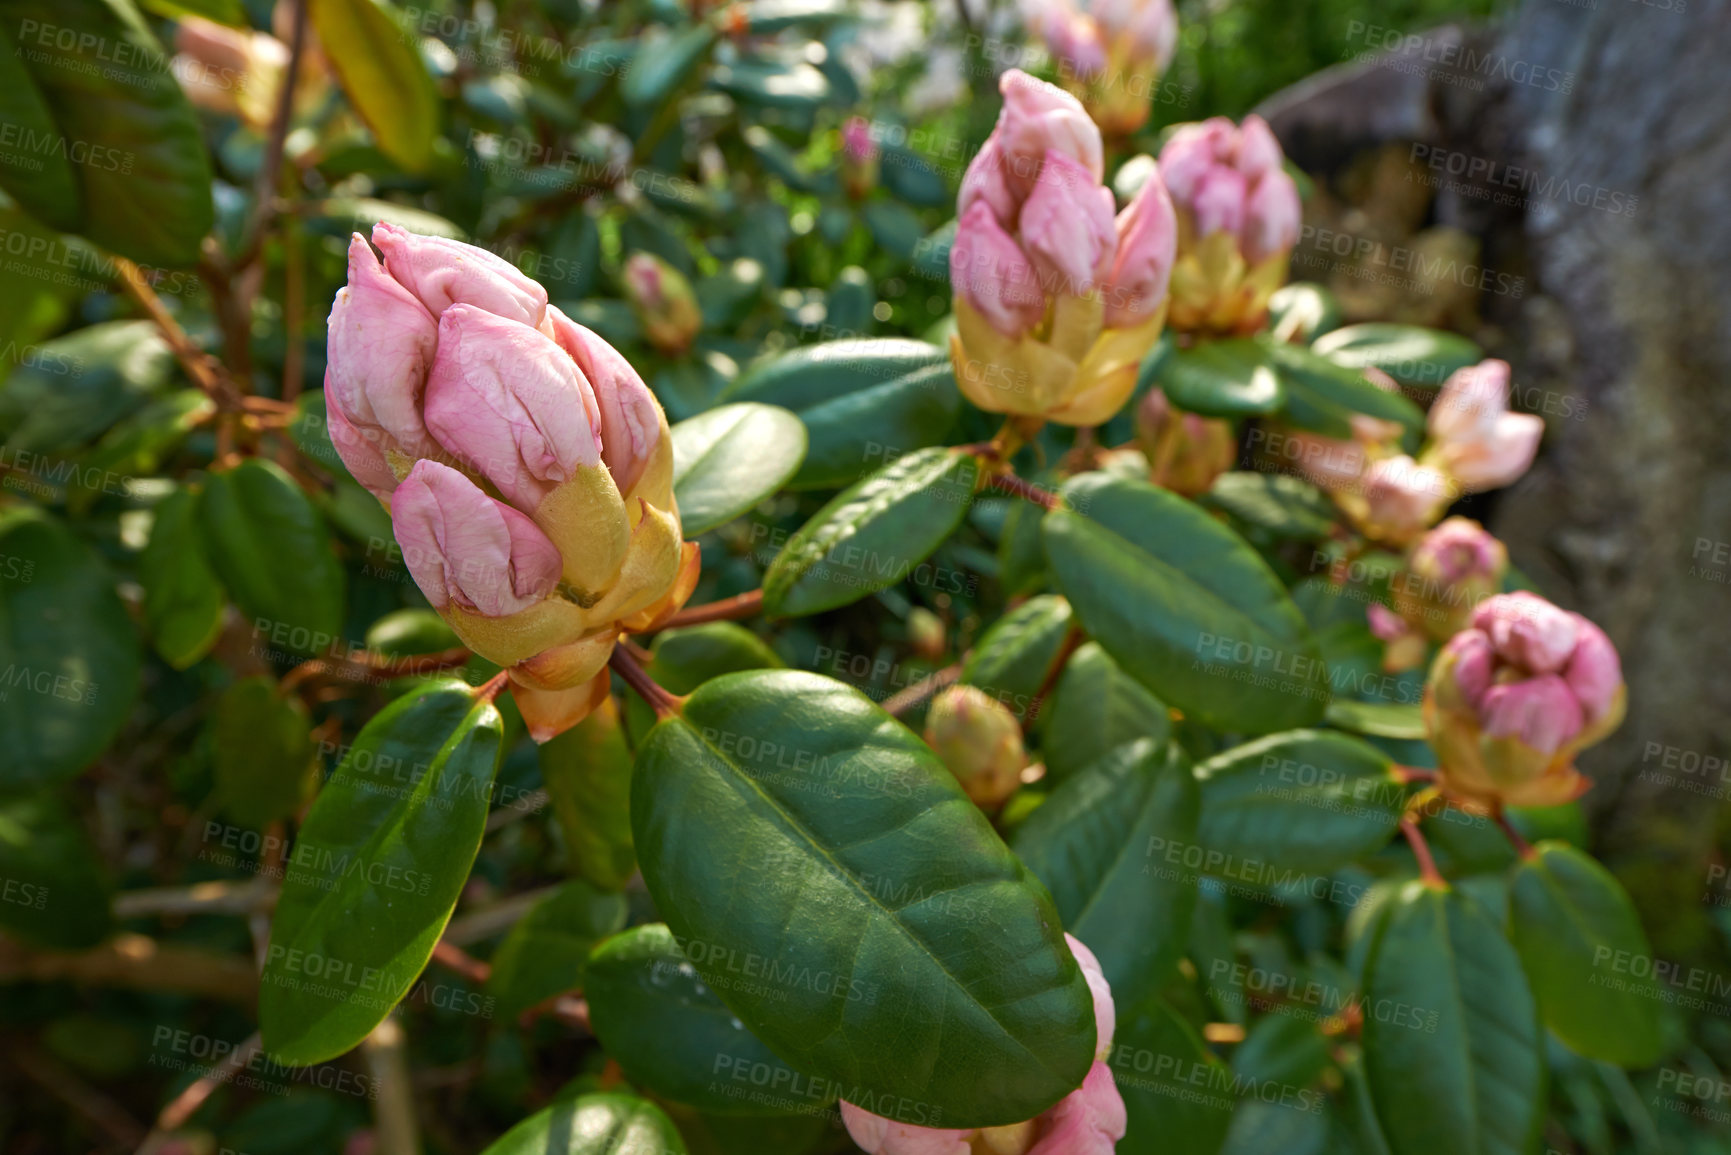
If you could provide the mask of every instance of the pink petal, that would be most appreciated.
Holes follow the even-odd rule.
[[[1072,935],[1066,934],[1065,939],[1083,972],[1093,998],[1097,1030],[1097,1060],[1109,1052],[1114,1032],[1115,1010],[1110,988],[1097,959],[1090,949]]]
[[[840,1107],[843,1122],[855,1143],[869,1155],[970,1155],[970,1139],[978,1131],[926,1128],[893,1122],[842,1100]]]
[[[1191,207],[1198,236],[1205,236],[1222,231],[1237,235],[1244,228],[1247,193],[1246,181],[1242,174],[1230,168],[1218,167],[1209,170],[1198,183]]]
[[[1203,177],[1218,166],[1227,162],[1235,147],[1236,130],[1231,121],[1223,117],[1215,117],[1199,124],[1185,125],[1176,130],[1159,155],[1159,169],[1175,204],[1188,206],[1192,203]]]
[[[454,605],[491,618],[524,610],[544,599],[556,586],[563,566],[558,550],[524,514],[488,496],[460,472],[429,459],[419,460],[392,496],[393,529],[407,566],[420,589],[437,609]]]
[[[1595,724],[1607,713],[1623,683],[1618,652],[1608,637],[1597,625],[1578,615],[1573,615],[1579,628],[1579,634],[1574,651],[1563,671],[1563,677],[1581,705],[1586,723]]]
[[[1581,706],[1565,681],[1555,674],[1544,674],[1527,680],[1492,686],[1486,693],[1480,707],[1483,732],[1490,737],[1513,737],[1544,754],[1552,754],[1580,732],[1584,724]]]
[[[603,458],[621,495],[629,493],[639,479],[660,437],[660,407],[639,374],[613,346],[589,329],[574,322],[552,305],[547,312],[552,325],[554,341],[571,357],[591,387],[590,414],[601,437]]]
[[[325,396],[328,434],[336,451],[351,475],[363,486],[382,500],[388,500],[398,483],[395,474],[386,461],[381,443],[386,436],[378,430],[364,432],[351,423],[334,399],[327,370]]]
[[[1128,328],[1152,316],[1164,298],[1176,255],[1177,227],[1175,212],[1158,169],[1150,173],[1130,204],[1117,218],[1118,247],[1104,289],[1106,305],[1105,324],[1108,328]]]
[[[1469,629],[1455,634],[1444,647],[1438,661],[1446,658],[1452,662],[1452,676],[1461,697],[1476,709],[1491,686],[1494,674],[1495,654],[1489,639],[1482,631]]]
[[[1043,318],[1046,302],[1032,265],[1014,239],[1001,228],[987,205],[977,201],[961,218],[950,254],[952,290],[980,312],[994,328],[1013,338],[1029,330]]]
[[[1244,119],[1238,133],[1235,161],[1235,167],[1248,178],[1252,179],[1281,171],[1283,156],[1282,148],[1266,121],[1258,115],[1252,114]]]
[[[1462,368],[1448,378],[1433,403],[1426,422],[1433,437],[1446,442],[1456,441],[1490,429],[1497,417],[1507,411],[1510,381],[1510,368],[1504,360],[1488,359],[1476,365]]]
[[[1026,1155],[1113,1155],[1117,1143],[1127,1131],[1127,1112],[1109,1067],[1103,1062],[1095,1062],[1082,1085],[1042,1115],[1042,1134]]]
[[[998,86],[1005,102],[995,131],[1003,157],[1006,184],[1021,200],[1030,195],[1043,163],[1049,152],[1057,151],[1078,162],[1098,184],[1103,174],[1103,146],[1100,132],[1076,98],[1059,87],[1034,78],[1016,68],[1004,72]]]
[[[351,238],[348,255],[349,281],[337,294],[328,321],[328,389],[331,400],[358,429],[383,431],[410,455],[429,455],[436,451],[421,418],[420,407],[427,376],[435,356],[437,324],[426,308],[388,273],[359,233]]]
[[[1043,278],[1042,285],[1051,295],[1083,296],[1091,291],[1097,278],[1106,271],[1116,251],[1117,237],[1112,196],[1081,164],[1056,150],[1048,152],[1033,190],[1022,207],[1019,231],[1021,246]]]
[[[1443,456],[1449,470],[1466,488],[1478,490],[1493,489],[1512,484],[1530,469],[1544,432],[1544,420],[1536,415],[1504,412],[1496,416],[1488,428],[1444,445]]]
[[[1244,224],[1240,235],[1240,245],[1247,262],[1255,264],[1277,254],[1290,251],[1297,242],[1301,228],[1302,208],[1297,186],[1287,173],[1277,169],[1261,176],[1257,181],[1246,203]]]
[[[390,273],[407,287],[436,317],[457,303],[468,304],[532,327],[540,325],[547,303],[546,290],[506,260],[487,250],[446,238],[415,234],[383,221],[374,227],[373,242],[384,253]]]
[[[1541,597],[1525,591],[1489,597],[1475,609],[1472,624],[1488,636],[1500,659],[1533,674],[1557,673],[1562,670],[1573,653],[1580,635],[1579,617],[1562,610]]]

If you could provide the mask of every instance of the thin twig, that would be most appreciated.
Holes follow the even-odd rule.
[[[138,265],[123,257],[113,255],[112,260],[123,289],[145,312],[161,333],[193,383],[225,409],[236,410],[241,409],[241,395],[220,363],[192,340],[148,283]]]
[[[890,714],[898,717],[916,707],[940,691],[959,680],[963,668],[960,662],[937,671],[918,682],[906,687],[883,701],[882,706]]]
[[[157,1117],[154,1131],[158,1134],[172,1132],[184,1127],[219,1086],[229,1081],[248,1065],[261,1048],[261,1036],[255,1032],[210,1069],[199,1079],[187,1087],[164,1107]],[[141,1151],[150,1146],[148,1139]]]
[[[307,0],[285,0],[292,5],[293,19],[289,59],[279,92],[267,144],[255,182],[255,205],[235,267],[244,268],[254,262],[262,248],[264,235],[276,210],[278,186],[293,109],[295,89],[307,39]]]
[[[1500,828],[1523,860],[1529,860],[1537,857],[1537,852],[1512,823],[1503,808],[1499,805],[1492,811],[1492,818]]]
[[[117,894],[112,902],[115,917],[122,919],[161,915],[213,914],[218,915],[248,915],[259,910],[267,910],[275,904],[278,887],[265,877],[242,881],[208,881],[189,886],[133,890]]]
[[[655,712],[658,718],[663,719],[676,716],[680,711],[682,700],[669,692],[651,678],[639,659],[622,647],[616,647],[608,663],[613,669]]]
[[[750,617],[760,612],[763,599],[763,591],[759,588],[719,601],[693,607],[688,607],[674,614],[661,624],[658,629],[676,628],[714,621],[727,620],[737,620]]]
[[[491,972],[490,964],[475,958],[447,939],[443,939],[434,946],[431,959],[456,973],[478,987],[488,982]]]
[[[390,677],[411,676],[436,672],[465,665],[472,655],[466,647],[456,647],[429,654],[393,658],[370,651],[346,652],[333,651],[325,656],[304,661],[282,678],[281,687],[283,693],[291,692],[306,679],[326,677],[344,677],[356,681],[366,681],[372,676]],[[348,671],[362,671],[364,676],[356,677]]]
[[[987,487],[1019,497],[1041,507],[1049,512],[1060,507],[1062,500],[1056,492],[1036,486],[1011,473],[1002,472],[987,475],[986,482]]]
[[[1408,841],[1418,862],[1421,878],[1429,885],[1435,887],[1446,887],[1446,881],[1438,869],[1428,844],[1415,822],[1410,819],[1402,819],[1401,829]]]
[[[1052,692],[1072,656],[1086,641],[1086,635],[1078,628],[1071,626],[1045,672],[1041,683],[1029,705],[1023,719],[1023,730],[1025,734],[1032,729],[1043,707],[1044,701]]]
[[[252,958],[159,943],[142,935],[122,933],[89,950],[72,952],[32,949],[8,939],[0,939],[0,985],[26,981],[69,981],[79,984],[194,995],[250,1005],[257,998],[258,974]]]

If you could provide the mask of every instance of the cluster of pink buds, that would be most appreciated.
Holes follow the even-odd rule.
[[[1424,720],[1439,765],[1439,782],[1451,796],[1486,807],[1555,805],[1578,797],[1589,785],[1574,767],[1575,754],[1611,733],[1624,717],[1626,693],[1617,652],[1607,636],[1593,623],[1528,592],[1495,595],[1477,606],[1470,626],[1449,640],[1431,669],[1424,696]]]
[[[1177,211],[1178,251],[1172,274],[1170,325],[1179,332],[1240,333],[1259,329],[1267,314],[1269,298],[1286,281],[1290,254],[1300,235],[1301,201],[1296,184],[1284,169],[1281,146],[1266,122],[1252,114],[1239,127],[1223,116],[1178,128],[1159,156],[1159,168]]]
[[[1081,99],[1091,116],[1107,135],[1120,136],[1134,132],[1147,122],[1158,79],[1170,64],[1178,42],[1178,16],[1172,0],[1060,0],[1043,6],[1036,23],[1066,87]]]
[[[1065,936],[1093,994],[1097,1032],[1096,1059],[1081,1086],[1035,1119],[1000,1127],[961,1129],[928,1128],[894,1122],[842,1101],[841,1116],[853,1140],[869,1155],[1111,1155],[1127,1129],[1127,1113],[1105,1058],[1110,1054],[1116,1015],[1109,985],[1093,953],[1073,936]]]
[[[1138,366],[1161,332],[1176,239],[1172,207],[1160,178],[1151,175],[1128,206],[1115,216],[1113,193],[1103,185],[1103,144],[1099,130],[1073,95],[1012,69],[999,80],[1004,106],[994,130],[964,175],[958,203],[958,227],[950,258],[956,325],[951,350],[959,387],[981,409],[1080,426],[1099,425],[1122,407],[1134,389]]]
[[[635,370],[606,342],[547,303],[545,290],[503,259],[483,249],[382,224],[373,230],[373,247],[358,233],[350,240],[348,284],[337,295],[329,320],[326,402],[331,439],[351,473],[388,507],[405,563],[425,597],[475,653],[509,670],[513,694],[534,737],[544,741],[582,719],[608,692],[608,661],[622,631],[649,628],[682,605],[698,579],[698,547],[684,542],[672,491],[672,449],[664,412]]]

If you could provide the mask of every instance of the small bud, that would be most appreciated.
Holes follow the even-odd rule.
[[[1406,454],[1375,460],[1364,473],[1361,482],[1364,511],[1362,525],[1368,534],[1382,540],[1398,543],[1409,541],[1429,527],[1453,499],[1454,487],[1450,479],[1439,471],[1419,463]]]
[[[1155,484],[1191,498],[1208,491],[1220,475],[1230,469],[1236,457],[1238,442],[1229,421],[1206,417],[1173,409],[1161,388],[1154,386],[1144,397],[1137,410],[1136,424],[1138,439],[1149,464],[1150,478]]]
[[[860,116],[853,116],[844,124],[841,134],[841,169],[843,186],[848,195],[857,200],[867,197],[876,186],[878,179],[880,151],[869,121]]]
[[[683,356],[702,327],[702,314],[689,281],[674,267],[659,257],[646,252],[637,252],[628,257],[623,269],[625,295],[643,328],[648,341],[665,356]]]
[[[909,613],[906,623],[907,634],[910,647],[916,655],[929,661],[937,661],[946,653],[948,646],[947,631],[942,618],[926,608],[916,606]]]
[[[1396,608],[1406,621],[1435,640],[1444,641],[1470,624],[1475,607],[1501,589],[1508,562],[1506,547],[1478,523],[1464,517],[1451,517],[1421,538],[1407,559],[1405,573],[1394,582],[1392,590]]]
[[[1134,132],[1147,122],[1157,80],[1169,65],[1178,43],[1178,17],[1171,0],[1055,0],[1045,7],[1038,28],[1066,86],[1082,101],[1090,115],[1107,136],[1120,137]]]
[[[925,740],[963,786],[969,797],[983,808],[996,808],[1020,785],[1020,772],[1028,765],[1020,726],[1014,713],[995,699],[973,686],[955,685],[941,692],[932,702],[927,713]]]

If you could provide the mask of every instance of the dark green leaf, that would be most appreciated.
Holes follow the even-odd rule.
[[[635,59],[625,71],[620,86],[621,97],[629,107],[643,107],[664,101],[680,85],[698,64],[715,40],[715,29],[709,21],[703,21],[663,36],[645,35],[639,45]]]
[[[386,1017],[418,977],[445,927],[481,843],[503,735],[501,714],[461,681],[433,683],[393,701],[364,727],[308,813],[288,859],[260,987],[259,1018],[265,1049],[282,1062],[301,1066],[328,1060],[354,1047]]]
[[[1187,349],[1175,350],[1161,365],[1159,383],[1175,407],[1210,416],[1239,417],[1270,414],[1279,411],[1286,398],[1280,380],[1268,359],[1268,349],[1261,343],[1245,338],[1206,342]]]
[[[16,43],[9,21],[0,28],[0,120],[13,134],[13,146],[0,156],[0,184],[19,204],[38,219],[58,229],[76,229],[82,218],[82,193],[70,154],[71,146],[59,133],[53,114],[25,64],[25,54]],[[28,21],[20,30],[28,40],[36,28]],[[27,145],[23,151],[16,148],[17,142]],[[32,45],[32,55],[41,50]]]
[[[582,881],[570,881],[545,898],[515,924],[492,957],[486,992],[497,999],[497,1014],[510,1022],[539,1002],[583,986],[588,958],[595,945],[624,926],[627,910],[623,896],[599,892]]]
[[[647,673],[660,685],[677,696],[689,693],[711,679],[727,673],[758,669],[780,668],[785,664],[761,638],[736,622],[718,621],[664,631],[656,637]],[[636,745],[656,722],[654,712],[634,694],[627,699],[626,715],[627,733]]]
[[[961,582],[961,574],[946,576],[922,564],[964,519],[979,474],[977,462],[968,452],[933,447],[908,454],[842,491],[799,530],[770,564],[763,581],[765,612],[775,616],[799,616],[847,605],[875,591],[909,579],[939,588],[948,581]]]
[[[1646,1067],[1660,1059],[1664,1043],[1661,1011],[1666,994],[1641,963],[1652,961],[1651,949],[1634,906],[1613,875],[1582,852],[1561,842],[1544,842],[1515,870],[1510,887],[1509,933],[1531,982],[1545,1024],[1575,1051],[1587,1057],[1628,1067]]]
[[[1158,1152],[1162,1155],[1216,1155],[1224,1141],[1236,1105],[1231,1073],[1206,1047],[1194,1029],[1162,1000],[1154,999],[1119,1012],[1109,1064],[1126,1109],[1128,1128],[1119,1146],[1125,1152]]]
[[[686,536],[693,537],[721,525],[746,512],[787,483],[801,465],[807,442],[806,428],[797,416],[785,409],[755,403],[724,405],[672,426],[675,496]]]
[[[1055,789],[1048,800],[1028,818],[1016,834],[1014,848],[1032,872],[1048,886],[1066,930],[1094,951],[1117,999],[1134,1006],[1173,978],[1187,943],[1196,895],[1194,874],[1155,869],[1148,848],[1158,845],[1194,845],[1200,801],[1188,761],[1174,745],[1145,739],[1114,750]]]
[[[791,483],[794,488],[829,488],[854,482],[877,464],[894,459],[898,454],[944,443],[961,410],[960,395],[948,364],[940,364],[800,410],[799,415],[807,427],[810,441],[805,461]]]
[[[1351,418],[1359,413],[1417,430],[1424,425],[1424,414],[1403,396],[1380,389],[1356,371],[1299,346],[1270,342],[1266,345],[1268,356],[1282,382],[1285,395],[1284,417],[1296,426],[1331,437],[1348,438],[1352,436]]]
[[[481,1155],[686,1155],[686,1148],[677,1129],[662,1111],[649,1101],[618,1093],[594,1093],[560,1101],[522,1121],[483,1151]]]
[[[96,324],[40,345],[28,363],[11,372],[0,391],[0,431],[8,464],[34,478],[58,485],[65,484],[73,463],[36,456],[65,454],[93,439],[124,418],[136,412],[164,387],[173,371],[173,354],[152,324],[143,320]]]
[[[262,645],[314,654],[339,640],[343,617],[344,575],[318,513],[295,481],[275,463],[250,457],[232,470],[208,477],[199,505],[209,560],[236,602],[251,621]]]
[[[991,695],[1023,719],[1028,715],[1072,627],[1073,615],[1069,603],[1057,595],[1035,596],[1003,616],[984,633],[965,661],[960,680]]]
[[[723,401],[756,401],[800,412],[833,398],[889,382],[918,370],[948,363],[948,351],[930,343],[904,338],[844,339],[800,348],[775,358],[752,365],[724,392]]]
[[[1373,1100],[1392,1155],[1530,1155],[1541,1129],[1545,1074],[1537,1009],[1518,957],[1493,920],[1468,897],[1415,880],[1401,888],[1381,919],[1366,965],[1366,1006],[1391,1008],[1389,1013],[1366,1013],[1363,1031],[1364,1061]]]
[[[885,188],[893,195],[910,204],[921,207],[936,207],[952,204],[953,196],[943,175],[934,163],[914,150],[902,146],[886,143],[881,149],[879,161],[880,178]],[[924,237],[923,227],[918,236]]]
[[[44,946],[69,949],[92,947],[106,936],[111,926],[110,887],[100,868],[101,859],[74,815],[50,794],[42,793],[0,802],[0,924],[8,933]]]
[[[1132,678],[1125,674],[1097,642],[1083,645],[1069,659],[1044,715],[1045,727],[1042,752],[1049,775],[1057,782],[1081,770],[1115,748],[1146,737],[1162,745],[1170,735],[1169,709]]]
[[[220,634],[227,597],[205,553],[198,512],[198,494],[190,488],[178,487],[155,507],[150,539],[139,558],[139,576],[144,589],[143,609],[145,621],[158,654],[175,669],[186,669],[208,653]]]
[[[809,112],[830,99],[831,89],[828,80],[816,67],[802,61],[786,63],[764,59],[748,59],[735,63],[714,68],[711,83],[744,103],[760,107],[784,109],[796,112]]]
[[[795,1072],[746,1029],[682,954],[672,933],[663,923],[633,928],[599,945],[589,960],[585,991],[596,1036],[630,1079],[659,1096],[707,1111],[731,1114],[818,1111],[834,1099],[834,1085]],[[735,973],[724,980],[738,984],[754,981]]]
[[[1315,540],[1326,537],[1336,525],[1335,507],[1328,497],[1309,482],[1288,475],[1253,471],[1233,471],[1222,474],[1200,501],[1206,507],[1223,510],[1247,525],[1283,538],[1302,540]]]
[[[420,55],[418,33],[395,9],[377,0],[308,0],[310,23],[351,105],[373,133],[381,151],[404,170],[420,173],[432,164],[441,114],[439,93]]]
[[[1257,1019],[1244,1040],[1234,1051],[1231,1064],[1234,1075],[1254,1088],[1270,1085],[1277,1088],[1309,1088],[1317,1079],[1330,1062],[1330,1040],[1318,1030],[1318,1024],[1303,1014],[1282,1013],[1278,1010]],[[1299,1011],[1308,1009],[1300,1003]]]
[[[109,744],[126,720],[138,690],[141,664],[139,641],[124,606],[114,592],[114,579],[95,554],[59,522],[27,505],[0,512],[0,750],[0,784],[15,789],[34,788],[75,775]]]
[[[262,829],[272,821],[292,815],[309,796],[317,756],[306,711],[297,697],[282,697],[274,677],[256,676],[235,681],[217,700],[210,723],[211,754],[218,792],[224,813],[241,825]]]
[[[689,959],[748,1029],[799,1070],[843,1084],[848,1101],[902,1121],[964,1127],[1008,1124],[1036,1115],[1081,1083],[1094,1054],[1093,1004],[1079,968],[1064,945],[1052,902],[924,743],[855,689],[802,671],[730,674],[699,688],[681,714],[655,727],[639,754],[632,799],[634,833],[647,886]],[[736,981],[739,967],[750,968],[751,984]]]
[[[1349,736],[1332,732],[1303,730],[1273,735],[1235,747],[1196,767],[1202,795],[1201,844],[1237,863],[1257,862],[1279,870],[1322,873],[1336,869],[1384,846],[1398,824],[1408,790],[1392,773],[1390,760],[1377,749]]]
[[[1312,346],[1312,351],[1340,365],[1353,369],[1377,368],[1404,385],[1438,388],[1455,370],[1478,363],[1483,354],[1479,347],[1468,339],[1445,331],[1395,323],[1365,323],[1334,330],[1320,338]]]
[[[1042,523],[1047,556],[1058,585],[1071,602],[1083,627],[1125,669],[1163,700],[1215,728],[1260,733],[1311,723],[1320,717],[1329,694],[1327,672],[1304,621],[1274,573],[1235,533],[1183,498],[1142,482],[1090,473],[1074,478],[1064,488],[1065,506],[1047,515]]]
[[[1335,698],[1329,704],[1326,714],[1327,721],[1333,726],[1371,736],[1395,739],[1418,740],[1425,738],[1426,734],[1420,706],[1416,704],[1361,702]]]
[[[406,608],[391,612],[378,619],[367,631],[365,638],[366,648],[393,658],[432,654],[459,647],[462,643],[450,626],[431,609]]]

